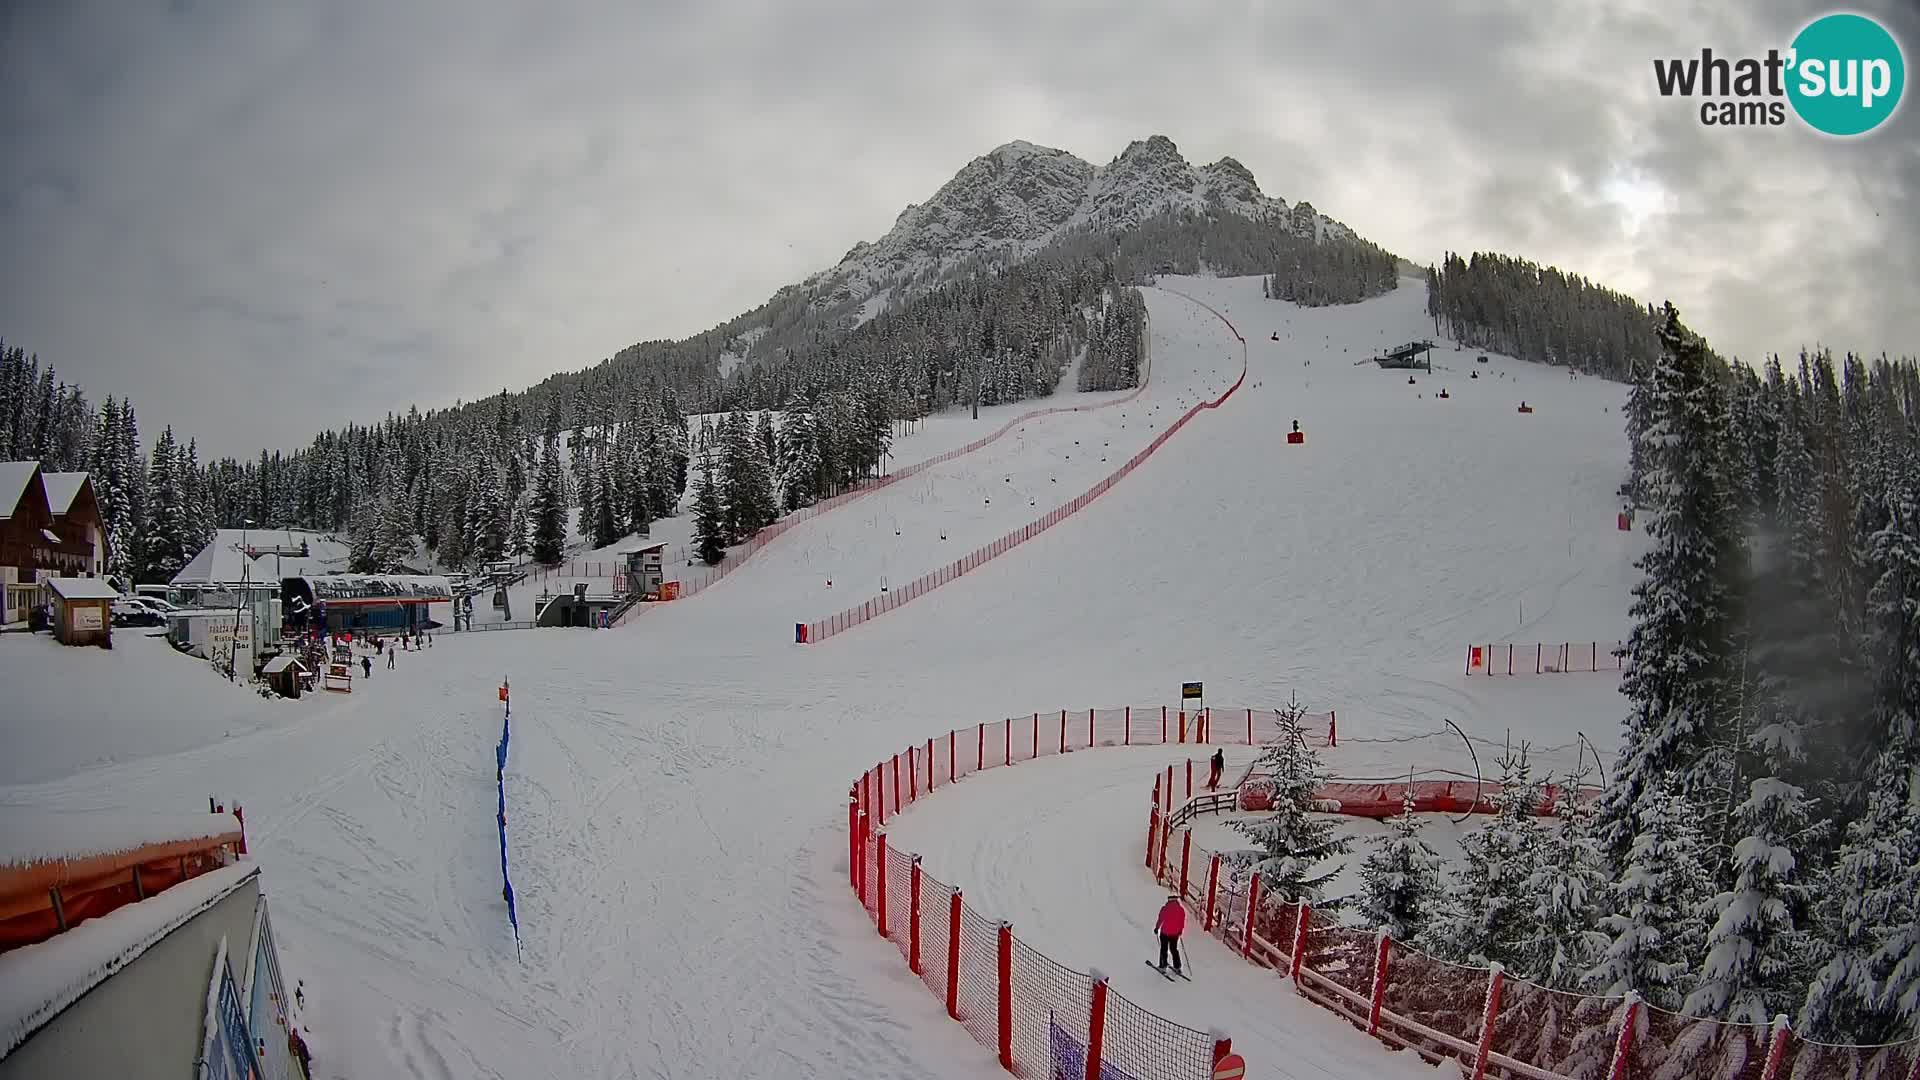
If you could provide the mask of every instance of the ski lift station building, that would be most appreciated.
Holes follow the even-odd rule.
[[[282,609],[289,624],[324,629],[331,633],[345,631],[360,634],[413,634],[432,628],[428,605],[453,602],[453,592],[449,578],[443,575],[333,574],[284,578],[281,583]]]

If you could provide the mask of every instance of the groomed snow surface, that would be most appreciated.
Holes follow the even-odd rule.
[[[1240,347],[1215,317],[1168,291],[1151,289],[1153,382],[1127,406],[1039,420],[985,448],[800,525],[704,594],[657,608],[621,629],[448,634],[340,694],[295,703],[260,700],[152,641],[103,652],[58,649],[42,636],[0,636],[1,734],[10,750],[0,817],[17,809],[188,813],[214,794],[243,802],[290,974],[305,979],[318,1075],[364,1077],[989,1077],[999,1069],[878,937],[846,887],[846,789],[866,767],[936,733],[1030,711],[1174,700],[1182,679],[1204,679],[1209,701],[1338,709],[1343,741],[1439,733],[1444,717],[1498,743],[1508,731],[1559,747],[1584,730],[1610,758],[1618,729],[1617,679],[1604,674],[1470,679],[1461,672],[1467,642],[1622,638],[1638,535],[1615,531],[1613,493],[1624,465],[1619,386],[1448,350],[1415,380],[1353,361],[1432,330],[1418,283],[1366,304],[1310,311],[1261,299],[1258,279],[1168,281],[1228,313],[1250,342],[1247,384],[1220,409],[1205,412],[1118,486],[1051,531],[893,613],[815,646],[793,645],[793,628],[933,568],[1080,493],[1200,397],[1213,397],[1240,373]],[[1389,1076],[1399,1060],[1223,953],[1196,948],[1198,982],[1170,987],[1142,968],[1155,889],[1137,863],[1154,754],[1105,750],[971,780],[913,810],[931,873],[966,886],[968,902],[1066,966],[1107,970],[1128,995],[1199,1029],[1227,1028],[1260,1077]],[[492,771],[501,678],[511,679],[514,734],[506,781],[510,851],[524,947],[517,955],[500,896]],[[1348,771],[1377,775],[1467,759],[1432,738],[1376,745]],[[960,445],[1006,422],[983,413],[928,425]],[[980,836],[977,801],[993,803],[993,836]],[[1306,445],[1283,443],[1297,417]]]

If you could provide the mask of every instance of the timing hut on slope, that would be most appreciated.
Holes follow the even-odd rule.
[[[1435,346],[1431,340],[1421,340],[1407,343],[1386,351],[1381,355],[1371,359],[1383,369],[1417,369],[1432,370],[1430,355]]]

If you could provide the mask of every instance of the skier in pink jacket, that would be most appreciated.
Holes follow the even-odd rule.
[[[1177,895],[1171,895],[1160,911],[1156,923],[1160,945],[1159,968],[1164,972],[1168,965],[1168,959],[1171,954],[1173,971],[1177,974],[1181,972],[1181,959],[1179,949],[1179,940],[1184,930],[1186,919],[1186,910]]]

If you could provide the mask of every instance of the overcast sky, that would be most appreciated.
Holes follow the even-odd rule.
[[[526,386],[555,371],[583,368],[631,343],[707,330],[883,232],[972,158],[1015,138],[1063,148],[1103,165],[1131,140],[1164,133],[1195,163],[1236,156],[1272,195],[1306,200],[1396,253],[1427,263],[1448,250],[1497,250],[1560,265],[1652,301],[1670,297],[1720,349],[1751,357],[1810,344],[1920,355],[1920,108],[1913,103],[1866,140],[1829,141],[1800,128],[1705,129],[1691,105],[1654,96],[1652,57],[1779,48],[1822,6],[1770,0],[1490,0],[1430,5],[1387,0],[871,3],[704,0],[699,3],[241,3],[28,0],[0,6],[0,337],[36,352],[93,397],[132,395],[148,441],[169,421],[216,454],[301,445],[319,428]],[[1852,8],[1882,18],[1920,62],[1920,9],[1910,0],[1860,0]]]

